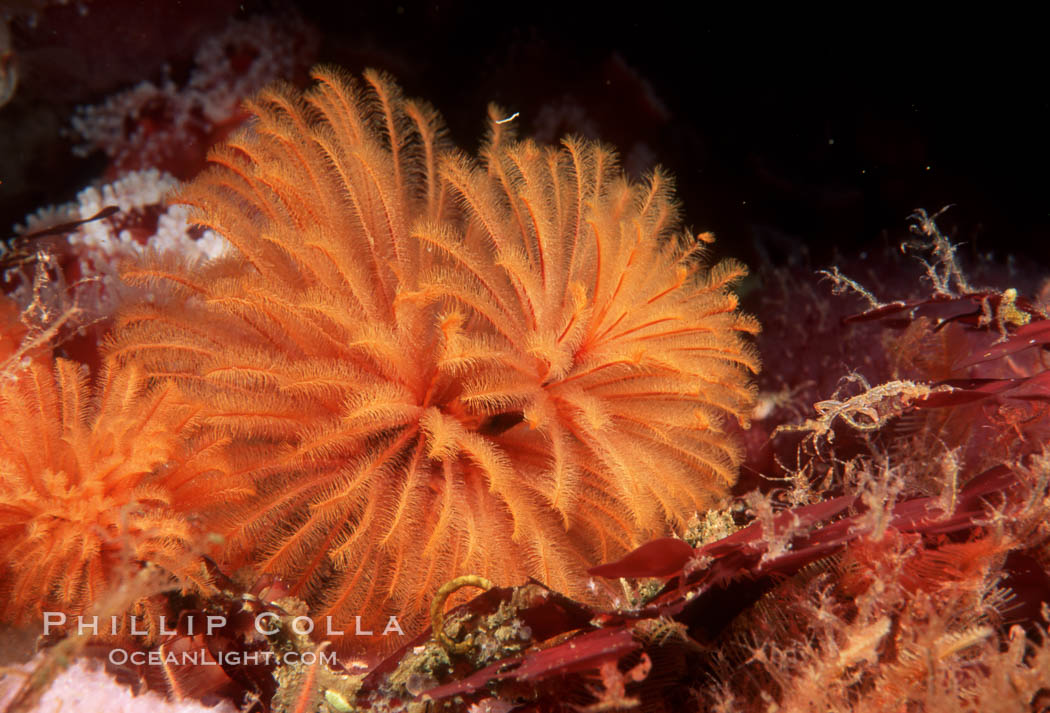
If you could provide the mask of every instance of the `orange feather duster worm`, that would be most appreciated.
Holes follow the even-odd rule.
[[[625,180],[610,149],[571,138],[555,149],[509,139],[496,121],[480,163],[449,148],[438,115],[374,72],[357,85],[335,71],[321,70],[311,91],[274,87],[251,101],[252,124],[211,155],[212,167],[180,192],[178,200],[196,207],[198,221],[226,236],[235,249],[227,258],[189,268],[157,260],[125,269],[125,279],[156,290],[159,302],[124,313],[109,353],[179,385],[208,409],[210,428],[238,443],[270,448],[270,463],[255,473],[258,497],[227,514],[231,547],[259,569],[289,578],[318,614],[344,625],[355,616],[381,629],[390,614],[411,625],[421,618],[435,589],[453,576],[471,572],[508,585],[532,575],[565,592],[583,594],[586,566],[620,555],[720,501],[735,478],[742,450],[724,428],[728,418],[745,420],[752,406],[757,354],[746,336],[758,330],[754,320],[740,313],[730,287],[745,271],[732,261],[706,266],[700,241],[679,231],[670,180],[658,171],[644,185]]]
[[[131,576],[144,561],[157,565],[188,588],[205,586],[207,579],[195,554],[203,534],[198,522],[202,513],[252,492],[250,481],[230,467],[222,439],[196,432],[201,407],[180,399],[175,386],[168,384],[149,389],[140,369],[105,370],[95,391],[89,387],[86,369],[70,360],[39,359],[6,370],[0,379],[0,621],[17,621],[39,616],[46,611],[79,614]],[[152,620],[137,623],[140,630],[153,624]]]

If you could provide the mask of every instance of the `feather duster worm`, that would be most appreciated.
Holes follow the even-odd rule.
[[[230,468],[222,439],[195,432],[200,407],[181,400],[173,384],[146,389],[146,380],[137,368],[104,371],[97,389],[90,389],[85,368],[62,358],[53,364],[42,358],[5,371],[0,386],[0,621],[19,621],[48,611],[79,614],[146,561],[154,563],[189,587],[203,585],[206,579],[193,553],[200,536],[196,520],[219,502],[232,501],[251,492],[250,482]]]
[[[255,121],[211,156],[212,167],[180,192],[178,200],[196,207],[198,221],[225,236],[239,253],[192,269],[158,260],[126,268],[125,279],[158,290],[168,302],[125,312],[109,352],[183,388],[208,409],[211,428],[241,444],[269,444],[272,462],[255,474],[259,497],[227,514],[231,544],[258,568],[290,579],[319,616],[331,615],[338,627],[357,617],[381,628],[391,614],[408,626],[422,620],[433,591],[452,576],[472,572],[506,585],[532,575],[563,591],[581,594],[586,565],[616,557],[723,498],[742,456],[735,440],[722,429],[728,416],[745,420],[754,399],[748,375],[759,367],[756,352],[744,336],[758,330],[755,321],[739,313],[730,286],[745,270],[731,261],[707,267],[698,240],[677,233],[677,212],[668,178],[656,172],[644,186],[625,180],[608,148],[571,138],[555,149],[508,139],[497,122],[480,164],[449,149],[436,111],[409,99],[386,77],[368,72],[362,87],[328,69],[304,96],[285,86],[265,91],[249,104]]]

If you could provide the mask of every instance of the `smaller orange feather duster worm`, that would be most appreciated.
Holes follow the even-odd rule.
[[[38,357],[25,364],[8,367],[0,378],[0,621],[18,621],[41,616],[43,612],[81,613],[128,578],[144,561],[157,565],[188,588],[205,585],[207,578],[194,554],[204,537],[198,518],[216,506],[252,493],[250,481],[230,467],[222,438],[198,433],[200,406],[185,402],[172,384],[149,388],[139,368],[105,369],[96,388],[90,388],[85,368],[69,360]],[[141,631],[157,622],[149,616],[135,625]],[[130,621],[125,618],[119,622],[126,632]]]
[[[394,614],[406,629],[422,619],[435,588],[454,576],[471,572],[508,585],[532,575],[564,591],[584,595],[587,565],[616,557],[719,501],[735,478],[741,448],[723,429],[727,417],[747,420],[758,358],[745,336],[758,330],[754,320],[739,313],[729,286],[745,272],[735,262],[706,266],[700,241],[679,232],[670,180],[660,172],[641,185],[624,179],[611,150],[572,138],[556,149],[508,139],[497,122],[480,163],[450,149],[435,111],[404,97],[390,79],[370,72],[360,86],[334,70],[321,70],[307,94],[284,86],[265,91],[249,104],[254,122],[211,155],[212,168],[182,190],[177,200],[197,207],[197,220],[227,237],[236,250],[222,260],[192,269],[156,260],[126,269],[125,279],[156,290],[162,300],[124,313],[110,355],[177,383],[209,409],[211,427],[239,444],[270,448],[270,463],[254,474],[260,496],[227,514],[232,549],[260,569],[291,579],[318,616],[332,615],[338,628],[352,627],[355,615],[376,631]]]

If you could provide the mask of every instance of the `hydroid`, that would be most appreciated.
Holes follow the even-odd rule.
[[[227,258],[192,268],[155,259],[125,269],[126,280],[156,289],[160,301],[124,313],[109,354],[183,390],[208,412],[207,426],[237,447],[268,448],[267,464],[253,474],[259,496],[226,514],[232,557],[293,580],[318,615],[330,614],[340,626],[358,616],[381,629],[389,614],[422,622],[431,594],[445,581],[468,572],[508,585],[532,575],[564,591],[584,595],[586,565],[618,556],[723,498],[742,456],[726,420],[746,420],[754,395],[750,380],[759,360],[746,336],[758,330],[754,320],[740,313],[731,286],[745,271],[732,261],[708,266],[702,241],[681,232],[670,179],[659,171],[641,185],[624,179],[612,150],[573,138],[556,148],[511,140],[497,122],[479,161],[451,149],[436,111],[404,96],[389,78],[370,71],[359,84],[332,69],[322,69],[305,95],[282,85],[263,92],[249,106],[256,119],[211,156],[212,168],[182,190],[177,199],[195,207],[198,222],[223,234],[237,250]]]
[[[139,368],[106,369],[93,389],[85,369],[72,361],[41,359],[7,370],[0,379],[0,589],[0,619],[17,622],[46,612],[81,613],[145,562],[157,565],[188,589],[207,585],[196,554],[206,531],[203,517],[219,503],[233,502],[251,492],[251,484],[231,466],[223,439],[197,430],[201,406],[184,401],[172,383],[150,387]]]

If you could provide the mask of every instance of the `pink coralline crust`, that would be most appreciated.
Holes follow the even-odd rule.
[[[118,683],[95,662],[79,659],[57,676],[43,693],[30,713],[42,713],[56,711],[76,711],[80,713],[233,713],[237,710],[228,700],[212,707],[195,700],[170,701],[156,692],[147,692],[137,695],[129,688]],[[0,680],[0,708],[7,710],[18,690],[13,684],[22,679],[13,671],[5,682]],[[34,661],[20,667],[28,676],[33,669]]]

